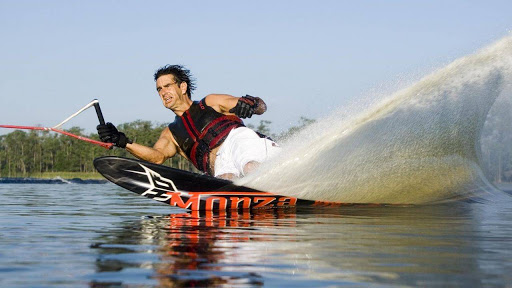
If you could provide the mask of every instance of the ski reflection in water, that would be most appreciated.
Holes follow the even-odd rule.
[[[161,287],[260,286],[282,287],[288,285],[296,287],[324,287],[351,284],[400,284],[407,285],[453,283],[472,285],[483,281],[496,284],[505,283],[506,267],[496,269],[495,263],[502,263],[512,256],[506,245],[501,248],[495,245],[504,239],[502,234],[489,235],[487,225],[500,225],[499,213],[490,208],[494,205],[460,202],[456,204],[431,206],[389,207],[350,206],[346,207],[281,209],[247,212],[195,212],[169,215],[164,217],[146,217],[141,220],[124,222],[122,226],[104,232],[93,247],[98,249],[97,271],[90,286],[101,287],[120,284],[133,285],[152,285]],[[485,213],[486,223],[480,222]]]
[[[206,211],[194,211],[187,213],[173,214],[163,217],[147,217],[139,222],[132,223],[121,230],[113,231],[114,235],[103,235],[108,239],[107,243],[95,243],[92,248],[99,248],[100,257],[97,262],[97,271],[99,276],[90,286],[95,287],[102,287],[106,284],[125,283],[144,284],[140,282],[140,270],[132,280],[127,273],[116,273],[128,267],[132,272],[134,267],[148,268],[154,271],[145,271],[150,278],[158,282],[158,287],[208,287],[212,285],[235,284],[258,286],[263,285],[263,277],[257,273],[249,272],[239,272],[236,266],[230,266],[230,263],[236,263],[245,258],[245,263],[250,266],[252,261],[247,254],[237,255],[237,243],[255,240],[254,237],[263,237],[256,241],[268,241],[275,240],[276,236],[272,235],[265,239],[264,234],[255,235],[249,231],[267,227],[292,227],[296,225],[295,216],[295,208],[254,211],[222,211],[218,212]],[[151,258],[150,262],[140,263],[139,261],[149,257],[139,257],[145,253],[157,254],[158,258]],[[292,235],[286,235],[287,241],[291,241]],[[253,253],[261,254],[256,249]],[[136,262],[131,264],[130,258]],[[257,256],[254,260],[259,260]]]

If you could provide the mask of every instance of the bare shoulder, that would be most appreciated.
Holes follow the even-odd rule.
[[[172,133],[169,128],[170,127],[164,127],[166,128],[162,130],[160,137],[172,137]]]
[[[210,94],[205,97],[205,104],[211,107],[215,110],[220,113],[227,114],[231,114],[233,113],[229,113],[229,110],[234,107],[235,107],[238,101],[239,97],[231,96],[233,95],[223,94]]]

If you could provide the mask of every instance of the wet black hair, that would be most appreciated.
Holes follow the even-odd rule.
[[[175,80],[179,86],[183,82],[187,83],[187,90],[186,92],[190,99],[193,92],[196,88],[195,83],[195,79],[192,78],[190,71],[181,65],[169,65],[169,64],[160,68],[155,72],[154,77],[155,83],[158,78],[164,75],[173,75]]]

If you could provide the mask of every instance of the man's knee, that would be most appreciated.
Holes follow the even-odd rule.
[[[260,165],[260,163],[255,161],[251,161],[244,165],[243,171],[244,175],[246,175],[250,173]]]

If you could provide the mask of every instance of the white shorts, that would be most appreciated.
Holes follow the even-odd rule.
[[[266,161],[280,151],[280,147],[274,142],[266,138],[262,138],[252,130],[246,127],[239,127],[230,132],[218,151],[217,150],[214,171],[216,177],[220,175],[229,173],[234,174],[237,178],[244,174],[243,169],[246,164],[252,161],[261,163]]]

